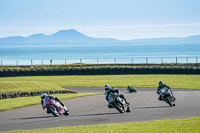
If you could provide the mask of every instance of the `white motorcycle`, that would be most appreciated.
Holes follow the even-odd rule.
[[[170,90],[169,90],[164,87],[160,89],[160,95],[161,99],[162,99],[171,106],[171,107],[176,105],[175,102],[175,97],[174,99]]]
[[[113,107],[117,109],[120,113],[129,112],[131,111],[131,109],[128,104],[127,105],[125,101],[122,97],[121,99],[120,96],[116,93],[110,93],[109,96],[108,102],[112,104]]]

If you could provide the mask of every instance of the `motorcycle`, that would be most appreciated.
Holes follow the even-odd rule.
[[[175,98],[172,97],[172,95],[171,91],[167,89],[164,87],[160,89],[160,93],[161,99],[162,99],[171,106],[171,107],[176,105],[175,102]]]
[[[116,93],[110,93],[109,95],[108,102],[114,107],[112,108],[116,108],[120,113],[129,112],[131,111],[131,107],[130,109],[129,104],[128,106],[123,98],[119,98],[121,97]]]
[[[136,93],[138,91],[132,86],[128,86],[127,89],[127,91],[131,93],[134,92]]]
[[[47,108],[47,110],[55,116],[57,117],[58,116],[63,114],[67,116],[68,114],[69,116],[69,111],[66,107],[62,107],[62,105],[58,102],[53,99],[51,99],[48,97],[47,96],[44,100],[43,109]]]

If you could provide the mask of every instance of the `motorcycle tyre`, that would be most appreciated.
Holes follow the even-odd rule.
[[[165,99],[168,104],[172,107],[173,107],[173,105],[171,101],[172,101],[171,97],[169,96],[168,95]]]
[[[59,113],[54,109],[56,108],[50,107],[49,109],[54,116],[57,117],[59,116]]]
[[[67,112],[66,113],[66,109],[64,115],[67,116],[69,115],[69,111]]]
[[[64,108],[65,111],[64,115],[67,116],[69,115],[69,110],[66,108]]]
[[[69,115],[69,112],[65,112],[64,115],[67,116]]]
[[[120,102],[116,102],[114,106],[115,106],[115,107],[120,113],[124,113],[125,112],[123,108],[123,106]],[[119,107],[120,104],[121,107]]]

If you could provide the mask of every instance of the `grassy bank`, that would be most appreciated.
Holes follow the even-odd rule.
[[[194,117],[192,118],[183,119],[171,120],[160,120],[149,122],[126,123],[114,124],[95,125],[83,126],[71,126],[56,128],[47,129],[31,130],[17,130],[6,132],[9,133],[47,133],[51,132],[58,133],[66,132],[71,133],[81,133],[79,132],[88,133],[147,133],[145,132],[152,133],[159,133],[163,132],[168,133],[199,133],[200,129],[200,117]]]
[[[4,99],[0,100],[0,111],[10,110],[13,109],[29,106],[34,105],[41,104],[41,101],[40,96],[36,96],[34,97],[22,97],[18,98]],[[54,96],[58,97],[62,100],[70,99],[73,98],[86,96],[99,94],[101,93],[79,93],[75,94],[55,94]]]
[[[12,83],[17,82],[32,82],[32,81],[36,82],[40,82],[48,84],[52,84],[64,87],[104,87],[105,84],[110,84],[111,86],[120,87],[125,87],[129,85],[131,85],[135,87],[156,88],[158,86],[158,82],[162,80],[163,81],[167,84],[173,88],[197,89],[200,89],[200,75],[98,75],[90,76],[92,75],[80,76],[76,76],[72,75],[74,76],[41,76],[21,77],[10,77],[0,78],[0,83],[2,84],[8,82]],[[0,86],[2,87],[0,90],[3,90],[1,89],[6,87],[5,86]]]
[[[8,80],[4,81],[0,81],[0,93],[8,93],[13,92],[11,93],[20,92],[34,92],[38,91],[57,90],[64,90],[63,88],[56,84],[51,83],[49,82],[33,81],[27,81],[21,80],[17,81],[11,80]]]

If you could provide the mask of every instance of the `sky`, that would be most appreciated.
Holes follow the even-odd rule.
[[[34,34],[43,33],[47,35],[53,34],[60,30],[74,29],[88,36],[100,38],[115,38],[121,40],[127,40],[149,38],[176,37],[184,37],[196,35],[200,35],[200,0],[0,0],[0,37],[17,36],[23,36],[25,37]]]

